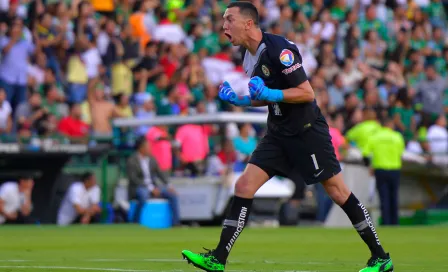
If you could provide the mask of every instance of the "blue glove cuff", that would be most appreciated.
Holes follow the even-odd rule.
[[[232,101],[234,105],[239,106],[250,106],[251,104],[251,100],[249,96],[236,96],[236,98]]]
[[[284,95],[282,91],[277,89],[269,89],[268,94],[267,100],[273,102],[280,102],[284,100]]]

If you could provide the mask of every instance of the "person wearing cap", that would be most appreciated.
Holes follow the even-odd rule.
[[[400,172],[402,165],[402,160],[401,158],[405,149],[405,142],[402,134],[394,130],[394,120],[389,118],[384,121],[384,126],[377,132],[374,135],[370,136],[363,150],[363,156],[371,158],[371,169],[373,170],[376,180],[376,187],[379,195],[383,225],[397,225],[399,220],[398,211],[399,195]]]
[[[21,176],[17,182],[12,181],[3,183],[0,187],[0,224],[9,223],[29,223],[29,216],[32,210],[32,202],[31,197],[34,184],[34,179],[30,176]]]
[[[139,93],[134,96],[136,108],[135,118],[140,119],[151,119],[155,117],[155,107],[154,102],[152,96],[148,93]],[[137,127],[135,132],[139,136],[145,135],[151,127],[150,125],[142,125],[138,127]]]

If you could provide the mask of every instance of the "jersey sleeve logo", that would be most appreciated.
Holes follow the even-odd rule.
[[[271,76],[270,75],[270,71],[269,68],[265,65],[263,64],[261,67],[263,74],[267,77]]]
[[[292,65],[294,61],[294,56],[292,52],[288,49],[283,49],[281,53],[279,59],[280,57],[280,62],[284,65],[288,67]]]

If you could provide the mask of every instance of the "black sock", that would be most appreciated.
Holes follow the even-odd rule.
[[[234,244],[239,236],[243,230],[248,220],[249,215],[253,200],[239,197],[235,195],[227,215],[224,221],[220,239],[219,243],[217,247],[214,251],[214,255],[221,263],[225,264],[227,259]]]
[[[352,192],[348,199],[341,207],[345,212],[349,218],[355,228],[361,237],[368,246],[373,256],[383,258],[387,258],[386,254],[380,243],[379,238],[367,209],[365,207],[356,197]]]

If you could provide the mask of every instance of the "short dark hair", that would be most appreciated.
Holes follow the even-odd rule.
[[[233,2],[228,5],[227,8],[229,8],[238,7],[241,14],[248,16],[253,20],[254,24],[258,26],[259,24],[259,16],[257,8],[250,2],[246,1],[236,1],[238,2]]]
[[[381,123],[382,123],[382,126],[388,126],[390,124],[394,124],[394,119],[391,117],[387,117],[383,119]]]
[[[140,149],[147,141],[145,136],[142,136],[137,139],[135,144],[136,150],[140,150]]]
[[[87,181],[94,175],[93,172],[87,171],[81,175],[81,180],[84,184]]]
[[[34,175],[32,173],[28,172],[23,172],[25,173],[21,173],[18,177],[18,181],[20,182],[22,180],[27,180],[34,179]]]
[[[80,106],[82,104],[75,102],[71,103],[68,103],[69,109],[71,112],[76,106]]]

